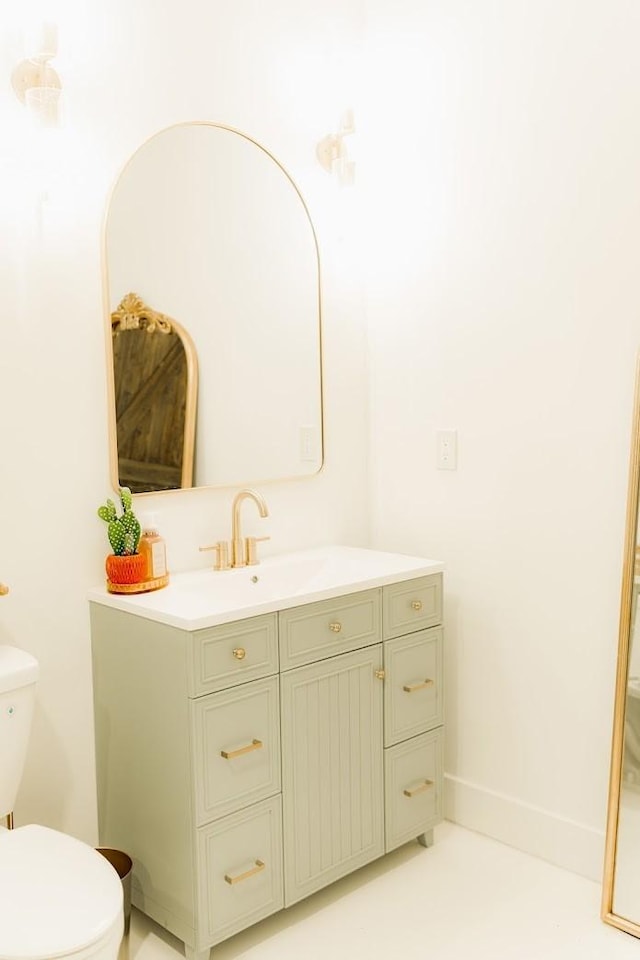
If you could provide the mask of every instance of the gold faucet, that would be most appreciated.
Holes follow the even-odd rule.
[[[199,551],[216,550],[216,559],[214,565],[214,570],[223,570],[257,564],[257,542],[269,540],[270,536],[242,538],[241,534],[240,511],[242,503],[245,499],[252,499],[256,504],[263,519],[268,516],[269,512],[264,498],[256,492],[249,489],[243,489],[235,496],[232,506],[232,537],[230,546],[226,540],[217,542],[211,546],[201,547]]]
[[[233,501],[232,510],[231,568],[257,564],[256,543],[270,538],[268,537],[258,538],[254,537],[242,538],[240,516],[241,506],[244,500],[249,499],[253,500],[257,506],[261,517],[265,519],[269,514],[267,505],[263,497],[256,492],[249,489],[243,489],[237,493]]]

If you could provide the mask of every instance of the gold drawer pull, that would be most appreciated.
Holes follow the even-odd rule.
[[[221,756],[226,759],[233,759],[249,753],[263,748],[263,742],[258,739],[253,739],[252,743],[238,749],[229,751],[225,750],[221,750]]]
[[[422,689],[428,688],[434,684],[434,680],[428,678],[421,682],[408,684],[403,686],[403,691],[408,693],[412,693]]]
[[[265,863],[259,859],[255,859],[255,866],[245,872],[234,876],[225,873],[224,879],[228,884],[233,885],[254,876],[265,869]]]
[[[233,648],[233,657],[240,661],[246,658],[246,651],[243,647]]]
[[[0,596],[4,596],[8,594],[9,592],[9,587],[4,584],[0,583]]]
[[[423,605],[422,601],[419,600],[415,600],[411,602],[411,607],[414,611],[418,611],[422,610]]]
[[[329,624],[329,628],[332,632],[337,634],[337,633],[341,632],[342,626],[343,625],[339,622],[333,622]]]
[[[404,796],[411,798],[426,791],[434,785],[433,781],[426,779],[419,786],[412,788],[407,788],[403,790]]]
[[[384,680],[386,676],[386,673],[384,669],[377,669],[374,673],[375,677],[380,680]]]

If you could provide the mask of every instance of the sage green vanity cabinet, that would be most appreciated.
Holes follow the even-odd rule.
[[[184,941],[189,960],[206,960],[210,947],[415,837],[428,846],[434,825],[442,818],[442,576],[436,573],[197,630],[186,630],[99,602],[91,603],[100,844],[126,850],[134,859],[132,903]]]

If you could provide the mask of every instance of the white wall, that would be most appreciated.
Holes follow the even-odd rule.
[[[351,222],[336,187],[315,162],[315,143],[334,127],[351,94],[353,54],[361,31],[357,1],[329,0],[321,5],[290,0],[238,0],[232,4],[190,0],[175,4],[121,0],[87,4],[76,0],[59,0],[46,10],[59,23],[60,53],[57,64],[64,83],[64,126],[47,139],[31,135],[6,83],[0,85],[1,162],[0,181],[2,344],[0,351],[0,404],[3,445],[0,509],[0,579],[12,587],[0,610],[0,641],[29,649],[40,661],[42,676],[29,758],[16,812],[17,822],[39,821],[94,842],[96,835],[90,646],[86,589],[101,580],[108,543],[95,509],[109,495],[100,234],[108,192],[125,160],[144,139],[169,124],[192,118],[231,124],[261,142],[287,167],[308,202],[319,236],[322,260],[327,441],[325,470],[316,478],[260,486],[270,506],[271,552],[324,542],[365,543],[368,535],[366,350],[362,300],[354,278]],[[231,490],[195,491],[153,497],[144,504],[156,510],[174,571],[211,562],[197,548],[229,533]],[[35,0],[26,11],[13,11],[0,41],[0,75],[6,78],[21,55],[19,37],[25,15],[39,12]],[[37,224],[35,197],[44,188],[50,195]],[[259,523],[247,514],[247,533]]]
[[[366,145],[370,226],[368,315],[371,324],[373,544],[446,560],[448,814],[456,820],[590,875],[600,877],[605,816],[635,351],[640,346],[638,263],[640,244],[640,7],[624,0],[395,0],[370,0],[368,44],[371,80]],[[439,428],[456,428],[459,436],[459,468],[455,473],[435,470],[435,432]]]
[[[256,137],[286,165],[308,201],[321,241],[325,327],[326,468],[317,479],[262,486],[270,506],[271,552],[327,541],[368,542],[366,345],[351,206],[315,163],[314,144],[336,124],[360,78],[358,176],[371,217],[362,234],[371,336],[371,484],[374,545],[440,557],[447,562],[447,762],[450,816],[592,875],[598,876],[605,811],[633,371],[638,324],[636,251],[640,248],[640,63],[636,57],[640,12],[631,2],[584,0],[367,0],[369,72],[357,74],[358,1],[240,0],[232,5],[191,0],[176,4],[62,1],[50,8],[60,25],[59,68],[65,83],[65,125],[45,148],[26,131],[22,110],[1,83],[0,396],[3,430],[0,514],[0,577],[13,591],[1,601],[0,642],[16,643],[37,655],[42,667],[38,709],[17,820],[37,820],[94,841],[96,825],[87,588],[101,579],[106,537],[94,509],[108,494],[107,423],[101,300],[100,228],[109,188],[129,154],[156,129],[190,118],[225,122]],[[196,549],[227,531],[231,490],[153,497],[174,570],[208,562]],[[434,431],[440,427],[458,428],[460,447],[457,473],[434,470]],[[0,70],[6,78],[18,57],[19,11],[0,40]],[[39,225],[34,196],[46,187],[50,196]]]

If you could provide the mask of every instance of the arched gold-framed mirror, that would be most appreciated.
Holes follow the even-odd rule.
[[[127,486],[133,493],[162,491],[191,487],[193,478],[198,378],[197,354],[191,337],[179,322],[147,305],[135,292],[128,292],[111,315],[111,339],[112,361],[109,367],[115,416],[109,424],[113,487]]]
[[[320,259],[315,229],[303,196],[284,166],[268,150],[247,134],[221,124],[195,121],[175,124],[150,136],[127,160],[108,199],[103,232],[103,277],[109,378],[113,381],[113,356],[110,317],[127,291],[136,291],[147,304],[177,320],[189,334],[197,356],[198,383],[193,469],[188,487],[227,487],[314,476],[322,468],[324,457]],[[109,402],[112,481],[124,456],[118,446],[113,382]],[[159,487],[143,484],[135,493],[155,492]]]
[[[601,916],[604,921],[640,938],[640,620],[637,608],[640,585],[640,539],[638,535],[638,510],[640,487],[640,353],[636,365],[636,380],[633,413],[622,580],[609,794]]]

